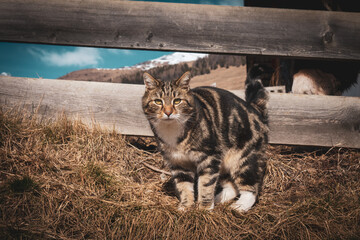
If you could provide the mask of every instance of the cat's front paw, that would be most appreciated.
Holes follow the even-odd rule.
[[[192,206],[188,206],[183,204],[179,204],[178,208],[177,209],[178,211],[183,212],[188,211],[191,207]]]
[[[242,213],[246,212],[252,208],[256,201],[256,194],[252,192],[248,191],[240,191],[240,198],[232,204],[231,203],[230,207],[238,212]]]
[[[211,211],[213,210],[215,205],[213,201],[211,204],[199,204],[199,209],[202,210],[206,210]]]

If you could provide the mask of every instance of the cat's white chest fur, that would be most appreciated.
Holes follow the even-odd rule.
[[[155,126],[157,135],[166,143],[172,147],[176,148],[177,144],[177,140],[183,133],[183,125],[177,121],[175,120],[172,120],[168,121],[162,121],[156,124]]]

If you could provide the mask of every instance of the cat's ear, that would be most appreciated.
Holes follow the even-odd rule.
[[[177,86],[184,89],[189,90],[190,88],[189,84],[191,77],[191,73],[188,71],[186,72],[178,79],[174,82],[176,86]]]
[[[161,85],[161,82],[150,75],[149,73],[145,72],[143,75],[144,83],[146,87],[146,90],[152,90],[156,88]]]

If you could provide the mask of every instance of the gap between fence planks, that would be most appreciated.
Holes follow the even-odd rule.
[[[335,59],[360,60],[360,13],[301,10],[204,5],[127,1],[101,0],[83,0],[61,1],[37,0],[0,0],[0,41],[54,44],[80,46],[107,47],[137,49],[180,51],[218,53],[247,54]]]
[[[152,136],[152,132],[141,108],[141,98],[144,92],[144,86],[140,85],[60,80],[23,78],[0,76],[0,106],[5,109],[19,106],[34,112],[37,108],[39,114],[49,118],[54,117],[63,110],[68,116],[80,117],[84,122],[90,123],[94,120],[102,126],[110,129],[114,128],[122,134]],[[355,97],[324,96],[285,94],[271,94],[269,105],[270,131],[270,143],[277,144],[309,145],[318,146],[332,146],[360,148],[360,98]],[[240,90],[232,91],[243,99],[244,92]]]

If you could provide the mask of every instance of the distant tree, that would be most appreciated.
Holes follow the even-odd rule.
[[[190,70],[190,69],[187,63],[184,63],[182,66],[182,72],[185,72]]]

